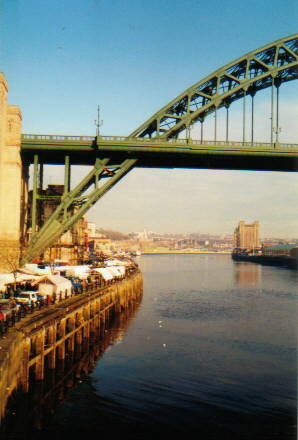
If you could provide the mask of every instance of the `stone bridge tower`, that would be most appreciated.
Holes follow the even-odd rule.
[[[20,108],[17,106],[7,104],[8,90],[8,85],[4,75],[0,72],[0,272],[12,272],[17,268],[20,256],[25,227],[25,214],[27,187],[27,173],[23,167],[20,153],[21,135],[21,126],[22,118]]]

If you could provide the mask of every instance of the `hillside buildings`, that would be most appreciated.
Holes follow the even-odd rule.
[[[111,250],[112,246],[111,239],[106,237],[105,235],[100,232],[97,231],[97,227],[95,223],[91,222],[87,222],[88,240],[88,247],[89,251],[93,254],[104,253],[109,253]]]

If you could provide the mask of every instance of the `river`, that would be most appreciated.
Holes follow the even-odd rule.
[[[144,277],[144,292],[142,302],[133,317],[124,325],[120,322],[109,330],[110,344],[90,373],[82,377],[43,421],[42,426],[23,429],[22,439],[63,439],[69,436],[108,439],[161,439],[168,435],[195,435],[203,440],[229,438],[233,440],[296,440],[297,376],[297,271],[284,268],[257,265],[253,263],[233,262],[228,255],[205,255],[145,255],[137,258]],[[4,438],[17,438],[7,431]]]

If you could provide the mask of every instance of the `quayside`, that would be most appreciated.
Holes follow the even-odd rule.
[[[74,374],[79,377],[86,369],[88,353],[94,353],[94,360],[106,349],[108,344],[105,333],[116,317],[126,316],[127,311],[134,310],[137,304],[141,301],[143,289],[143,281],[141,272],[137,270],[127,278],[120,280],[109,286],[101,288],[97,287],[77,297],[72,297],[66,300],[63,304],[59,303],[44,310],[35,312],[17,323],[0,341],[0,404],[1,426],[5,421],[5,415],[9,397],[13,398],[15,394],[22,395],[33,393],[38,389],[47,389],[49,379],[55,389],[59,382],[63,381],[62,376],[67,373],[66,369],[67,365]],[[96,342],[100,342],[99,347],[96,346]]]
[[[8,401],[6,409],[6,414],[0,427],[0,436],[4,438],[7,434],[9,438],[20,439],[28,438],[34,431],[40,431],[51,416],[57,405],[66,398],[69,392],[84,380],[92,371],[96,364],[101,358],[106,350],[112,345],[122,338],[137,313],[142,300],[141,294],[136,301],[131,301],[126,309],[121,312],[114,315],[99,328],[97,333],[85,343],[76,346],[74,352],[68,354],[64,361],[59,361],[55,370],[46,369],[45,373],[45,377],[42,382],[38,382],[31,378],[29,389],[26,394],[21,390],[15,391]]]
[[[256,263],[264,265],[286,267],[290,269],[298,269],[297,258],[293,258],[284,256],[277,256],[255,255],[242,255],[232,254],[232,258],[234,261],[238,261]]]

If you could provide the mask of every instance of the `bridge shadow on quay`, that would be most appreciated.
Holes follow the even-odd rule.
[[[71,390],[79,385],[93,370],[108,348],[120,339],[127,329],[137,313],[142,301],[142,293],[137,300],[130,302],[127,308],[120,312],[112,314],[99,328],[97,332],[91,337],[82,341],[82,344],[76,346],[74,352],[67,352],[65,358],[57,361],[55,370],[45,368],[44,380],[36,381],[34,369],[30,369],[29,389],[27,393],[19,389],[12,394],[6,407],[6,412],[0,426],[0,439],[5,440],[28,440],[53,438],[51,433],[46,436],[43,429],[53,415],[57,406],[65,399]]]

